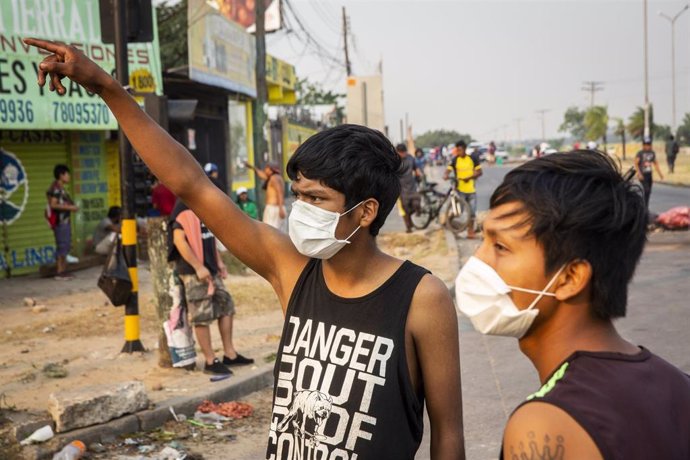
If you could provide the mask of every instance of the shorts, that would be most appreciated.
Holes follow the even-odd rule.
[[[420,209],[421,200],[419,196],[412,195],[412,196],[400,196],[400,202],[404,212],[405,212],[405,215],[411,215]]]
[[[71,246],[71,226],[69,222],[59,223],[54,229],[54,232],[56,244],[56,257],[64,257],[70,252]]]
[[[235,312],[234,302],[230,294],[226,289],[220,276],[213,276],[213,282],[215,290],[212,295],[207,294],[209,286],[207,282],[201,282],[195,274],[185,275],[178,275],[184,286],[184,292],[189,314],[189,321],[192,326],[207,326],[215,320],[223,316],[233,316]]]
[[[459,195],[468,203],[470,212],[470,218],[475,218],[477,209],[477,200],[476,193],[468,193],[458,192]]]

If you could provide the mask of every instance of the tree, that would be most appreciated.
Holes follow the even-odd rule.
[[[624,121],[622,118],[616,118],[616,126],[614,134],[621,137],[622,147],[623,160],[627,159],[626,158],[626,129]]]
[[[297,105],[325,105],[338,104],[345,96],[343,93],[336,93],[330,90],[326,91],[320,84],[311,82],[306,78],[298,79],[295,85],[295,90],[297,97]]]
[[[644,132],[644,107],[638,107],[636,111],[630,116],[628,124],[628,131],[631,136],[635,139],[642,139]],[[653,137],[655,133],[657,128],[653,121],[653,108],[650,104],[649,114],[650,132]]]
[[[462,140],[469,144],[472,140],[472,136],[468,134],[462,134],[453,130],[439,129],[441,130],[431,130],[419,135],[415,139],[415,145],[419,147],[428,147],[428,148],[451,144],[454,144],[460,140]]]
[[[168,0],[156,7],[161,61],[161,65],[163,69],[169,69],[188,65],[188,57],[187,34],[188,25],[187,14],[187,6],[188,0]]]
[[[580,110],[573,105],[566,110],[563,123],[559,126],[559,132],[567,132],[577,139],[582,139],[585,135],[586,131],[585,122],[585,110]]]
[[[677,134],[677,139],[679,143],[686,145],[690,144],[690,113],[685,113],[682,124],[678,127]]]
[[[609,116],[608,115],[606,106],[593,106],[585,112],[584,121],[584,125],[586,129],[586,139],[594,141],[595,140],[602,139],[606,142],[605,136],[608,129]]]
[[[672,133],[671,127],[668,125],[655,125],[655,130],[653,131],[653,135],[655,139],[662,140],[667,140]]]

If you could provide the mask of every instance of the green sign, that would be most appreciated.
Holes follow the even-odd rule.
[[[65,79],[66,94],[62,96],[48,90],[48,83],[43,89],[37,86],[38,65],[45,56],[36,49],[25,45],[21,39],[28,37],[36,37],[64,42],[79,48],[90,58],[114,76],[115,62],[114,47],[100,42],[99,0],[53,0],[49,2],[32,0],[1,0],[0,6],[0,129],[65,129],[92,130],[117,129],[116,119],[99,97],[88,92],[83,88]],[[162,82],[156,21],[154,16],[154,42],[130,44],[128,48],[130,80],[130,86],[139,91],[162,93]]]

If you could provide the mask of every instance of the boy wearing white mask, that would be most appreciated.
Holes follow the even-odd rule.
[[[426,403],[431,425],[431,459],[464,459],[457,319],[446,285],[422,268],[380,252],[375,238],[399,195],[399,158],[390,142],[381,133],[361,126],[345,125],[315,134],[299,147],[286,167],[297,200],[290,215],[290,236],[248,217],[224,194],[214,187],[191,155],[148,117],[117,82],[74,47],[29,38],[26,42],[53,53],[40,64],[39,85],[46,81],[62,95],[65,90],[59,78],[66,76],[103,97],[138,153],[157,177],[187,204],[236,257],[272,283],[286,317],[276,363],[274,400],[266,458],[274,459],[330,458],[349,459],[413,459],[423,433],[423,410]]]
[[[504,459],[540,458],[559,459],[690,459],[690,377],[644,348],[633,345],[621,337],[613,326],[612,319],[625,316],[628,286],[646,242],[646,206],[638,186],[623,178],[613,160],[595,151],[576,151],[537,159],[511,171],[491,197],[490,212],[483,225],[485,240],[457,276],[456,287],[458,305],[479,332],[518,338],[520,348],[533,363],[543,385],[513,412],[505,429],[502,452]]]

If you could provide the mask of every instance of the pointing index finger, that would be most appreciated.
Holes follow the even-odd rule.
[[[65,45],[55,43],[50,41],[33,38],[27,38],[23,40],[27,45],[34,46],[59,55],[64,56],[65,52]]]

